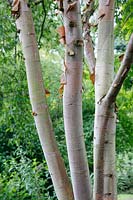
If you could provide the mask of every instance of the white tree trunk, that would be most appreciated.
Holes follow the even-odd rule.
[[[82,111],[82,69],[83,49],[82,30],[81,23],[80,4],[79,0],[73,2],[66,0],[64,0],[64,22],[66,38],[66,50],[65,61],[66,69],[67,83],[64,88],[63,103],[64,121],[66,138],[68,154],[72,182],[74,195],[75,200],[91,200],[92,198],[90,183],[89,178],[89,172],[88,165],[85,148],[83,132]],[[74,6],[70,9],[72,2]]]
[[[45,91],[43,83],[43,79],[41,69],[40,59],[34,31],[33,21],[30,9],[29,9],[25,0],[20,0],[20,15],[16,21],[17,28],[20,33],[20,39],[22,46],[26,67],[26,71],[28,83],[29,93],[32,107],[32,111],[37,129],[40,140],[42,147],[48,166],[49,170],[53,183],[58,200],[74,200],[71,185],[67,176],[64,164],[59,152],[55,139],[51,121],[49,114],[45,95]]]
[[[95,114],[94,137],[94,200],[116,200],[116,186],[115,163],[115,136],[116,120],[116,116],[114,112],[114,104],[109,105],[107,101],[104,101],[104,97],[108,91],[113,79],[114,73],[114,56],[113,49],[114,51],[113,42],[113,35],[114,13],[114,0],[107,1],[99,0],[99,17],[98,36],[98,40],[97,57],[95,75],[95,103],[96,107]]]

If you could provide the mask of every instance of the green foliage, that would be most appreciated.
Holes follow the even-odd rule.
[[[0,199],[3,200],[12,200],[12,199],[16,200],[20,199],[25,200],[29,199],[32,200],[36,199],[39,200],[48,200],[46,199],[54,200],[55,198],[55,194],[53,194],[53,188],[48,170],[45,162],[41,163],[37,162],[36,159],[31,160],[27,157],[25,152],[20,148],[18,148],[11,160],[5,160],[4,165],[4,173],[1,173],[0,178]]]
[[[88,160],[89,164],[90,172],[93,173],[93,142],[94,124],[94,105],[94,88],[91,82],[88,78],[89,78],[89,73],[87,69],[85,68],[83,72],[83,122],[84,134],[86,147]]]
[[[133,9],[132,11],[133,0],[127,0],[129,1],[125,0],[123,1],[119,0],[118,2],[117,0],[116,18],[116,28],[115,32],[117,36],[120,36],[121,35],[124,39],[128,41],[130,36],[133,32],[133,26],[132,28],[133,20]]]
[[[116,141],[117,148],[116,149],[118,153],[126,150],[127,151],[131,151],[132,146],[132,142],[130,138],[132,137],[133,129],[133,91],[132,93],[133,87],[132,81],[133,73],[133,67],[131,67],[131,70],[130,70],[121,90],[117,98],[116,106],[117,114],[117,118]],[[118,56],[117,54],[115,58],[115,62],[116,74],[117,72],[119,67],[121,63],[120,62],[118,58]]]
[[[129,194],[122,194],[118,196],[118,200],[131,200],[133,197],[133,195]]]
[[[54,200],[56,199],[51,180],[43,154],[35,127],[29,98],[24,62],[16,31],[14,20],[10,15],[10,10],[6,1],[0,1],[0,54],[0,111],[1,109],[0,118],[0,200],[42,200]],[[60,17],[55,15],[57,5],[51,1],[46,0],[44,9],[42,2],[36,4],[36,1],[29,1],[33,14],[36,32],[40,50],[41,60],[44,79],[46,89],[50,90],[50,95],[47,99],[58,145],[66,165],[69,174],[69,166],[67,157],[66,144],[65,140],[62,110],[62,100],[59,96],[58,90],[60,85],[60,76],[62,73],[64,53],[61,46],[58,41],[58,37],[56,31],[57,27],[62,23]],[[117,165],[118,171],[118,189],[121,191],[128,189],[131,182],[130,173],[130,153],[124,154],[124,151],[131,151],[131,140],[130,138],[133,131],[133,104],[132,81],[133,71],[131,68],[131,72],[126,80],[117,100],[118,111],[117,130],[117,145],[118,161]],[[93,137],[94,115],[94,88],[89,80],[89,73],[86,66],[83,71],[83,108],[84,134],[88,160],[92,178],[93,180]],[[133,2],[131,1],[117,1],[118,5],[118,17],[116,17],[116,33],[122,30],[119,38],[115,41],[117,52],[122,53],[125,49],[126,43],[123,36],[126,35],[127,40],[132,30],[131,23],[133,18],[129,18],[123,28],[121,29],[123,23],[127,16],[128,8],[132,13],[131,3]],[[118,54],[115,62],[116,72],[120,64],[118,61]],[[123,153],[125,160],[123,159]]]
[[[126,150],[131,150],[132,144],[132,142],[130,138],[132,137],[133,129],[133,98],[132,87],[131,90],[127,91],[126,91],[123,89],[120,94],[118,98],[117,104],[118,106],[118,112],[117,129],[117,150],[118,152]]]
[[[132,190],[131,192],[131,190],[133,186],[133,181],[132,183],[133,178],[133,174],[132,165],[133,164],[132,153],[130,152],[126,153],[128,152],[123,152],[123,153],[118,155],[117,158],[117,170],[118,186],[118,192],[123,192],[127,191],[129,192],[130,190],[130,193],[133,192]]]
[[[56,15],[57,11],[57,6],[56,2],[52,1],[53,0],[37,1],[29,0],[29,4],[31,8],[36,32],[39,48],[43,46],[44,48],[46,45],[47,49],[47,50],[56,49],[56,51],[58,47],[57,44],[59,44],[58,39],[58,35],[56,31],[57,28],[62,22],[63,24],[62,19],[60,16],[61,15]]]

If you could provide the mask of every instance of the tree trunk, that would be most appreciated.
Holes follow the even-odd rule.
[[[114,112],[114,104],[110,104],[104,100],[104,97],[108,91],[113,79],[114,73],[114,69],[113,64],[114,66],[113,41],[113,35],[114,13],[114,0],[107,1],[99,0],[99,13],[98,40],[97,59],[96,63],[95,78],[95,103],[96,107],[95,114],[94,137],[94,200],[116,200],[116,186],[115,163],[115,136],[116,120],[116,116]]]
[[[80,5],[79,1],[73,1],[64,0],[64,21],[66,40],[66,50],[65,57],[66,73],[67,83],[64,88],[63,103],[64,122],[67,146],[71,176],[75,200],[91,200],[92,198],[90,183],[89,178],[89,172],[86,154],[84,140],[83,132],[82,111],[82,70],[83,48],[82,31],[81,22]]]
[[[29,93],[32,107],[32,111],[39,136],[42,147],[48,166],[49,170],[53,183],[58,200],[74,200],[71,185],[67,176],[64,164],[59,152],[55,139],[51,121],[49,114],[45,95],[45,91],[43,83],[39,53],[35,37],[35,33],[33,23],[33,21],[30,9],[29,9],[25,0],[20,0],[20,8],[18,17],[16,21],[17,28],[20,33],[20,39],[22,46],[26,67],[26,71],[28,83]]]

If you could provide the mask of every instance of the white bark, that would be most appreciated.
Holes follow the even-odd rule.
[[[51,121],[49,114],[45,95],[45,91],[43,83],[43,79],[41,69],[40,59],[37,45],[35,37],[35,33],[33,23],[33,21],[30,9],[29,9],[25,0],[20,0],[20,15],[16,21],[17,28],[20,32],[20,39],[22,46],[26,67],[26,71],[28,83],[29,92],[32,108],[34,118],[36,126],[42,147],[48,166],[49,170],[54,186],[57,197],[60,200],[74,200],[73,195],[70,183],[66,173],[64,164],[59,152],[55,139]]]
[[[97,57],[95,75],[95,101],[96,107],[95,114],[94,137],[94,200],[116,200],[116,187],[115,164],[115,138],[116,116],[114,112],[114,105],[109,105],[108,102],[104,101],[104,97],[109,89],[113,79],[114,71],[113,64],[114,66],[113,41],[113,34],[114,12],[114,0],[110,0],[108,5],[107,1],[99,0],[99,15],[98,36],[98,40]]]
[[[89,172],[88,165],[85,148],[83,132],[82,111],[82,68],[83,50],[82,45],[83,47],[82,33],[81,22],[80,5],[79,0],[74,2],[76,6],[68,11],[71,3],[66,0],[64,0],[64,22],[66,37],[66,50],[65,61],[66,69],[67,83],[64,87],[63,103],[64,121],[66,138],[68,153],[70,169],[73,188],[74,196],[75,200],[91,200],[92,198],[90,183],[89,176]]]

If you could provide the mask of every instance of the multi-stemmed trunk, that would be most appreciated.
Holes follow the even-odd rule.
[[[63,103],[64,122],[65,128],[66,139],[69,161],[70,169],[73,188],[74,196],[75,200],[91,200],[92,198],[89,177],[89,172],[88,165],[85,148],[84,137],[83,133],[82,110],[82,70],[83,48],[82,30],[81,23],[80,4],[79,0],[77,1],[70,1],[64,0],[64,21],[66,41],[65,63],[66,69],[66,84],[64,88]]]
[[[64,118],[67,146],[74,196],[72,190],[71,185],[67,176],[64,164],[59,152],[55,138],[47,106],[39,56],[31,12],[25,0],[15,0],[13,5],[12,12],[17,18],[16,23],[22,45],[23,52],[25,61],[29,92],[32,106],[32,110],[43,151],[46,159],[53,183],[58,200],[92,200],[88,166],[87,161],[83,134],[82,113],[82,49],[83,44],[81,24],[80,5],[79,1],[70,2],[70,1],[64,0],[64,22],[66,38],[65,72],[66,84],[64,88],[63,104],[64,110]],[[116,194],[115,161],[115,130],[116,116],[114,110],[114,104],[117,95],[133,61],[133,35],[132,35],[124,57],[123,62],[112,84],[113,76],[113,26],[114,4],[113,0],[107,1],[107,3],[100,0],[99,5],[99,19],[98,44],[96,68],[96,80],[95,85],[96,103],[94,137],[94,200],[116,200]]]
[[[114,72],[114,67],[113,69],[114,61],[113,35],[114,15],[114,0],[111,0],[108,2],[100,0],[99,3],[99,13],[98,38],[97,59],[96,63],[95,76],[95,114],[94,137],[94,200],[106,200],[104,199],[115,200],[116,198],[116,187],[115,164],[115,136],[116,120],[116,116],[114,110],[114,104],[109,104],[104,98],[110,87],[113,80]]]
[[[26,72],[27,76],[29,92],[32,108],[32,114],[33,114],[38,133],[42,147],[48,166],[49,170],[53,183],[58,200],[73,200],[73,194],[72,190],[71,185],[67,176],[64,164],[59,152],[55,139],[51,121],[48,110],[48,107],[46,102],[45,91],[43,83],[39,53],[36,41],[35,34],[31,12],[27,5],[26,0],[20,0],[18,5],[19,5],[17,13],[17,18],[16,23],[19,34],[20,39],[22,46],[26,68]],[[15,10],[14,13],[15,15]],[[19,11],[19,16],[18,14]]]

